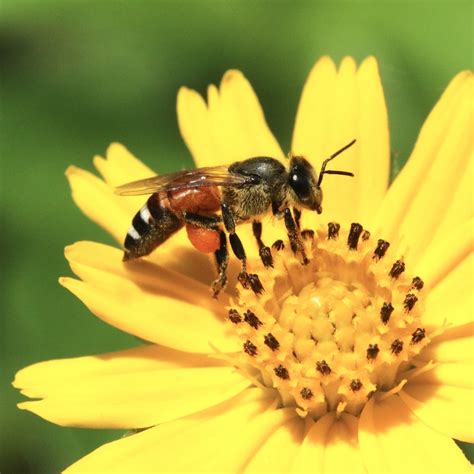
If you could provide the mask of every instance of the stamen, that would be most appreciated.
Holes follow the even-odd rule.
[[[301,235],[304,240],[313,240],[314,236],[314,231],[309,229],[306,229],[301,232]]]
[[[264,289],[257,274],[249,274],[245,271],[241,271],[237,278],[245,290],[251,288],[255,294],[259,295],[259,294],[263,293]]]
[[[411,293],[408,293],[405,298],[404,303],[405,312],[410,312],[413,308],[415,304],[418,300],[417,296]]]
[[[397,339],[393,341],[391,345],[391,350],[392,354],[397,355],[403,350],[403,342],[399,339]]]
[[[230,309],[229,312],[229,318],[232,323],[237,324],[241,322],[243,320],[237,310],[233,309]]]
[[[283,250],[285,247],[283,240],[279,240],[281,239],[277,240],[273,243],[272,248],[278,251]]]
[[[289,374],[287,369],[280,364],[277,368],[274,369],[275,374],[282,379],[287,380],[290,378]]]
[[[387,324],[394,309],[394,308],[391,303],[384,302],[380,312],[381,319],[384,324]]]
[[[255,329],[257,329],[263,324],[260,320],[256,315],[256,314],[249,310],[247,310],[244,314],[244,321],[248,323],[249,325]]]
[[[255,384],[276,392],[279,406],[293,407],[299,415],[316,421],[329,411],[359,416],[368,400],[375,393],[381,396],[398,390],[419,364],[416,357],[431,340],[435,334],[424,329],[421,320],[424,303],[423,280],[406,272],[403,258],[395,258],[387,241],[375,239],[357,223],[345,229],[336,223],[330,223],[326,229],[304,230],[300,233],[308,259],[307,265],[301,266],[301,253],[293,254],[289,244],[280,240],[274,242],[271,253],[280,252],[273,262],[274,268],[266,268],[262,259],[249,257],[248,264],[256,273],[241,275],[244,286],[255,291],[240,292],[228,315],[228,326],[241,338],[243,350],[228,357],[237,359],[234,365]],[[260,296],[257,290],[264,287],[267,291]]]
[[[316,362],[316,368],[322,375],[326,376],[330,374],[331,373],[331,369],[325,360],[320,361]]]
[[[353,250],[357,250],[358,242],[360,236],[363,230],[363,226],[357,223],[352,223],[351,226],[350,231],[347,242],[349,249]]]
[[[388,275],[395,279],[396,279],[404,272],[405,268],[405,263],[401,260],[397,260],[393,265]]]
[[[243,347],[244,351],[252,357],[257,355],[257,347],[249,340],[248,340],[244,343]]]
[[[273,258],[269,247],[265,246],[262,246],[259,250],[259,254],[263,263],[266,268],[270,267],[273,268]]]
[[[411,344],[415,344],[420,342],[425,338],[426,332],[424,328],[417,328],[413,333],[412,335]]]
[[[313,392],[308,387],[304,387],[300,392],[301,397],[306,400],[310,400],[313,396]]]
[[[280,346],[280,345],[277,339],[270,333],[268,333],[268,334],[264,336],[264,343],[273,351],[277,350]]]
[[[339,236],[340,224],[339,224],[335,222],[330,222],[328,225],[328,234],[327,239],[330,240],[336,240],[338,237]]]
[[[362,387],[363,386],[362,382],[358,379],[353,379],[350,384],[350,387],[353,392],[355,392],[359,391]]]
[[[419,291],[423,288],[424,284],[423,280],[418,276],[415,276],[412,281],[412,288],[417,290]]]
[[[367,359],[370,360],[375,360],[380,350],[377,344],[369,344],[367,351]]]
[[[380,239],[379,238],[377,246],[375,250],[372,258],[377,261],[381,259],[384,256],[390,245],[387,241]]]

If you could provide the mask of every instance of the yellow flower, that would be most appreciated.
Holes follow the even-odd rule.
[[[93,242],[79,242],[66,249],[66,257],[78,279],[61,278],[60,283],[77,296],[98,318],[153,344],[108,354],[44,362],[20,370],[13,384],[34,399],[18,406],[62,426],[136,429],[140,432],[103,446],[71,466],[67,472],[278,472],[470,472],[470,465],[452,439],[474,442],[473,398],[472,201],[472,74],[461,72],[452,81],[426,121],[409,161],[388,190],[389,144],[386,109],[375,58],[368,58],[357,68],[352,58],[344,58],[338,71],[330,58],[322,58],[311,71],[300,100],[291,151],[306,156],[318,169],[320,161],[355,137],[358,143],[344,154],[344,169],[353,171],[356,178],[325,177],[322,216],[303,213],[304,240],[310,263],[303,267],[288,249],[274,246],[274,269],[263,269],[248,228],[238,228],[250,255],[249,266],[259,274],[266,290],[260,297],[231,284],[218,300],[212,299],[209,285],[215,275],[211,260],[193,250],[181,232],[147,258],[123,264],[121,250]],[[207,103],[195,92],[184,88],[178,93],[178,125],[198,167],[223,164],[263,154],[284,160],[284,155],[268,127],[252,87],[239,71],[228,71],[218,88],[209,86]],[[76,204],[121,243],[134,213],[142,206],[144,198],[115,196],[113,186],[154,174],[120,145],[112,144],[105,158],[93,159],[104,180],[74,166],[67,171]],[[263,241],[271,243],[285,235],[281,223],[265,223]],[[234,282],[239,266],[234,260],[229,281]]]

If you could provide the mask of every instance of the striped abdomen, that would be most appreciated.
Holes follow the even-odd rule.
[[[150,196],[147,202],[135,216],[129,229],[124,243],[125,251],[123,259],[124,261],[133,259],[147,255],[164,242],[186,224],[182,216],[184,211],[202,215],[211,215],[220,208],[220,196],[218,190],[212,187],[179,190],[170,192],[165,195],[156,193]],[[219,235],[216,231],[200,228],[188,223],[186,225],[190,241],[198,250],[207,252],[217,250],[219,243]]]
[[[125,250],[123,260],[126,261],[147,255],[164,242],[173,234],[183,227],[184,223],[181,218],[170,209],[167,197],[161,199],[159,194],[155,193],[148,199],[146,203],[134,217],[125,239],[124,244]]]

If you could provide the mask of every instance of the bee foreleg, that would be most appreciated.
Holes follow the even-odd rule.
[[[309,263],[309,261],[306,255],[302,241],[300,237],[299,231],[296,223],[293,217],[289,208],[284,208],[284,220],[291,248],[294,253],[300,253],[302,258],[303,264],[305,265]]]
[[[260,258],[265,267],[273,267],[273,260],[270,248],[267,246],[265,246],[261,238],[262,232],[262,223],[258,221],[254,221],[252,225],[252,229],[258,245]]]
[[[257,274],[248,274],[246,264],[247,262],[245,250],[239,237],[235,231],[235,218],[226,202],[221,204],[222,217],[225,228],[229,233],[229,240],[234,254],[242,262],[242,268],[238,278],[244,288],[251,288],[256,294],[260,294],[264,290]]]
[[[300,230],[300,229],[301,211],[298,209],[294,207],[293,210],[294,219],[296,224],[297,229]]]
[[[227,271],[229,256],[226,239],[226,235],[224,231],[220,229],[219,233],[220,237],[220,245],[219,249],[214,252],[218,270],[218,277],[213,281],[212,285],[213,295],[215,299],[220,292],[225,286],[227,282]]]

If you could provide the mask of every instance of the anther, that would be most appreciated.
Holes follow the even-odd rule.
[[[381,259],[385,254],[390,245],[390,243],[382,239],[379,239],[378,242],[377,246],[375,250],[372,258],[377,261]]]
[[[306,400],[308,400],[312,398],[313,396],[313,392],[308,387],[304,387],[300,392],[301,397]]]
[[[403,342],[399,339],[397,339],[393,341],[391,345],[391,350],[392,354],[397,355],[403,350]]]
[[[264,343],[273,351],[277,350],[280,346],[280,345],[277,339],[270,333],[268,333],[268,334],[264,336]]]
[[[352,223],[351,226],[347,242],[349,249],[353,250],[357,250],[358,241],[363,229],[362,225],[361,225],[357,223]]]
[[[412,281],[412,288],[418,290],[418,291],[422,289],[424,285],[424,283],[422,279],[418,276],[415,276]]]
[[[388,303],[384,302],[380,311],[380,313],[381,321],[385,324],[387,324],[394,309],[394,308],[391,303]]]
[[[275,374],[282,379],[287,380],[290,378],[289,375],[288,370],[280,364],[277,368],[274,369]]]
[[[257,274],[249,274],[245,271],[242,271],[238,276],[238,281],[242,284],[243,288],[248,289],[249,287],[253,290],[256,295],[261,294],[264,290],[264,289]]]
[[[425,338],[426,332],[424,328],[418,328],[412,333],[411,344],[415,344],[420,342],[421,341]]]
[[[350,387],[353,392],[355,392],[359,391],[362,387],[363,386],[362,382],[358,379],[353,379],[350,384]]]
[[[279,239],[280,240],[277,240],[273,243],[272,248],[278,251],[283,250],[285,247],[283,240]]]
[[[322,375],[326,376],[330,374],[331,373],[331,369],[330,367],[325,360],[321,360],[323,361],[317,361],[316,364],[316,368]]]
[[[241,322],[243,320],[237,310],[233,309],[230,309],[229,312],[229,318],[232,323],[237,324]]]
[[[365,230],[364,230],[361,237],[363,241],[365,241],[369,239],[371,234],[370,233],[369,231]]]
[[[404,272],[405,268],[405,263],[401,260],[397,260],[393,265],[388,275],[395,279],[396,279]]]
[[[335,222],[331,222],[329,223],[328,224],[328,234],[327,239],[330,240],[336,240],[338,237],[339,236],[340,224],[339,224]]]
[[[313,240],[314,238],[314,230],[306,229],[301,232],[301,235],[304,240]]]
[[[244,314],[244,321],[248,323],[249,325],[255,329],[259,329],[257,328],[262,325],[262,323],[256,315],[256,314],[249,310],[247,310]]]
[[[405,298],[404,300],[404,304],[405,312],[407,312],[407,313],[411,311],[418,299],[416,295],[412,293],[408,293]]]
[[[243,344],[243,348],[245,352],[249,355],[253,357],[253,356],[257,355],[257,347],[249,340],[248,340]]]
[[[262,262],[266,268],[270,267],[273,268],[273,260],[271,252],[269,247],[265,246],[264,246],[259,249],[259,254],[262,261]]]
[[[367,359],[370,360],[375,360],[380,350],[377,344],[369,344],[367,351]]]

